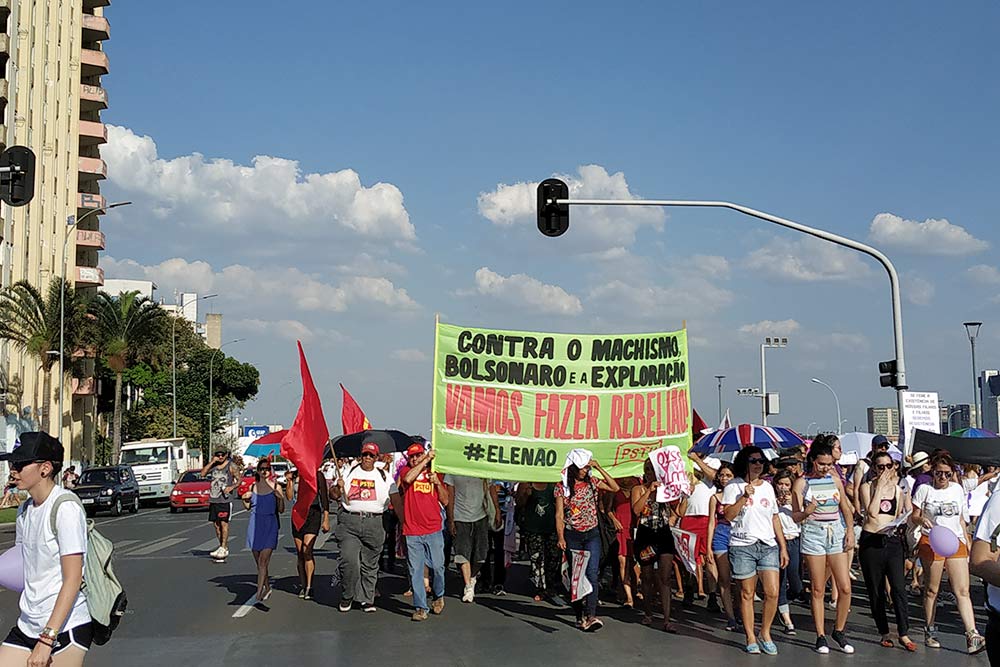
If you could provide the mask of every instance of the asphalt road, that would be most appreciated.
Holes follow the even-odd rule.
[[[339,592],[330,585],[337,555],[332,541],[318,549],[314,601],[296,598],[295,560],[287,514],[283,517],[282,536],[270,568],[276,591],[264,606],[245,605],[255,591],[255,571],[251,554],[244,550],[248,517],[244,511],[234,515],[228,562],[216,565],[206,554],[215,548],[214,533],[204,511],[172,515],[163,507],[143,508],[138,515],[98,519],[100,530],[117,544],[116,568],[130,598],[130,610],[109,645],[92,648],[87,665],[199,666],[265,664],[427,664],[452,665],[559,664],[593,665],[644,664],[681,659],[682,665],[746,665],[764,662],[791,664],[798,660],[833,665],[870,665],[889,660],[905,660],[907,665],[932,665],[947,661],[950,667],[988,664],[985,655],[967,657],[955,607],[949,606],[938,613],[944,649],[933,651],[922,647],[922,622],[914,621],[913,637],[921,646],[916,656],[879,647],[864,597],[858,589],[848,630],[857,651],[852,657],[836,652],[824,657],[814,654],[807,608],[792,605],[798,637],[775,636],[781,654],[777,657],[743,655],[741,634],[729,633],[700,606],[674,614],[680,633],[674,636],[639,624],[639,614],[609,602],[599,611],[607,626],[593,636],[574,629],[572,610],[559,610],[520,594],[526,591],[524,564],[512,567],[507,597],[480,595],[474,604],[460,603],[461,585],[456,573],[449,573],[445,613],[420,624],[410,622],[405,579],[396,573],[382,577],[378,613],[338,613]],[[17,595],[3,590],[0,594],[0,621],[5,633],[17,617]],[[12,524],[0,527],[0,551],[13,544]],[[911,618],[922,618],[916,606],[911,606]]]

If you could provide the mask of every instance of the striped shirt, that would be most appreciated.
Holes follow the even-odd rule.
[[[817,501],[817,509],[807,520],[821,522],[840,520],[840,493],[834,480],[830,475],[820,478],[806,478],[807,487],[804,496],[804,501],[807,506],[813,501]]]

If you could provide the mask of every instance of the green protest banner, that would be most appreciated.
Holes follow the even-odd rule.
[[[614,477],[640,475],[648,452],[673,444],[686,454],[691,442],[691,421],[686,330],[658,333],[598,335],[579,335],[478,329],[438,323],[436,328],[432,444],[437,453],[433,466],[440,472],[514,481],[558,481],[567,453],[574,448],[590,449],[598,460]]]

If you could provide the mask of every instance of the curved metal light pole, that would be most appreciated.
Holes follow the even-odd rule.
[[[62,248],[62,254],[60,292],[60,334],[59,357],[59,370],[60,374],[59,393],[58,439],[62,440],[62,434],[64,414],[64,366],[65,340],[65,294],[67,251],[68,241],[72,232],[76,229],[80,222],[92,215],[115,208],[130,205],[132,201],[123,201],[109,204],[103,207],[99,207],[89,211],[78,219],[73,214],[67,217],[67,227]],[[64,449],[64,463],[69,462],[72,452],[72,441]]]
[[[841,411],[838,397],[834,389],[828,384],[817,378],[812,378],[811,382],[819,384],[827,388],[833,395],[835,400],[837,413],[837,433],[840,434],[842,430],[842,425],[844,420],[841,419]]]
[[[972,374],[974,394],[973,393],[974,401],[973,405],[976,411],[976,419],[974,425],[970,418],[970,424],[982,429],[982,412],[983,408],[978,385],[977,368],[975,352],[975,344],[982,322],[970,322],[962,323],[967,332],[971,347],[972,369]]]
[[[562,221],[557,218],[560,213],[565,213],[568,226],[568,206],[634,206],[714,208],[728,209],[852,249],[872,257],[882,265],[889,277],[891,296],[891,308],[896,368],[896,381],[898,414],[903,415],[903,392],[907,390],[903,340],[900,288],[897,270],[885,254],[873,247],[849,238],[731,202],[708,200],[634,200],[571,199],[558,196],[546,197],[545,192],[556,191],[568,193],[568,188],[556,179],[550,179],[540,184],[538,191],[539,216],[557,214],[556,224]],[[557,224],[544,233],[550,236],[561,234],[563,230]],[[559,183],[561,190],[545,188],[546,184]]]

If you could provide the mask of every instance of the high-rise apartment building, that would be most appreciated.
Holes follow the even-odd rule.
[[[983,370],[980,375],[979,382],[982,416],[982,427],[986,430],[996,433],[1000,430],[1000,371],[994,370]]]
[[[899,425],[899,415],[898,408],[894,407],[868,407],[867,412],[868,432],[871,433],[889,436],[894,436],[898,433]]]
[[[93,291],[103,284],[103,272],[98,266],[98,252],[106,246],[99,219],[105,205],[99,186],[108,173],[98,150],[108,137],[100,115],[107,106],[107,95],[101,80],[110,67],[101,43],[109,37],[109,25],[102,13],[111,0],[0,0],[0,73],[0,137],[5,145],[27,145],[37,156],[34,199],[26,206],[15,209],[4,206],[0,280],[4,287],[24,279],[46,293],[50,283],[64,276],[78,289]],[[40,396],[44,380],[36,361],[9,348],[3,361],[8,377],[19,377],[18,408],[28,408],[37,420],[48,413],[51,431],[67,445],[67,458],[82,459],[92,451],[96,411],[96,388],[92,351],[77,351],[66,368],[64,415],[59,415],[58,366],[53,367],[52,396]],[[72,231],[69,225],[80,220]]]
[[[945,405],[940,408],[941,420],[941,432],[946,434],[958,430],[975,426],[977,414],[976,408],[970,404],[954,404],[952,405]]]

